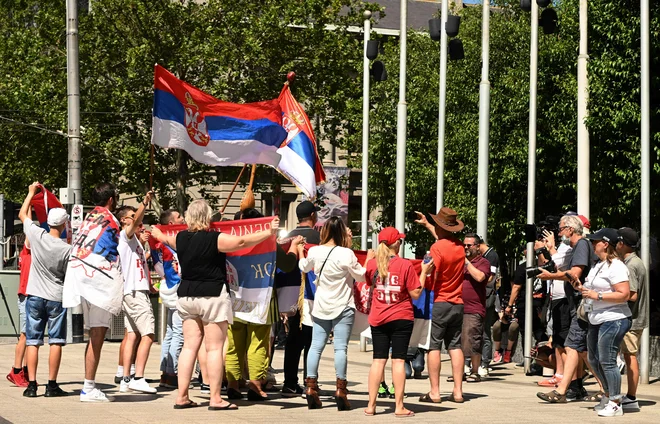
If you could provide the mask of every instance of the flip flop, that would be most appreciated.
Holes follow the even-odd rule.
[[[210,411],[221,411],[234,410],[238,410],[238,406],[234,404],[227,402],[228,403],[224,406],[209,406],[208,409]]]
[[[464,403],[464,398],[455,398],[454,394],[453,393],[448,397],[448,401],[456,403]]]
[[[428,393],[421,396],[420,395],[419,402],[428,403],[434,403],[438,404],[441,403],[441,399],[434,399],[430,396],[430,392],[428,392]]]
[[[197,403],[190,400],[187,403],[183,404],[176,404],[174,405],[174,409],[185,409],[194,408],[199,406]]]
[[[398,418],[406,418],[415,416],[415,413],[412,411],[408,410],[407,413],[401,414],[396,414],[395,412],[395,417]]]
[[[370,413],[365,410],[364,411],[364,415],[367,416],[374,416],[375,414],[375,409],[374,411]]]

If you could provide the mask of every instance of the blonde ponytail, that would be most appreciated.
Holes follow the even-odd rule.
[[[378,271],[381,281],[385,281],[387,277],[388,273],[389,264],[391,253],[390,247],[385,244],[387,243],[379,243],[377,249],[376,255],[377,267]]]

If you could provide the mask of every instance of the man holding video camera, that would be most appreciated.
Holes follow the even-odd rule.
[[[596,258],[590,242],[583,237],[583,225],[581,219],[575,215],[566,215],[561,218],[559,226],[559,235],[563,241],[568,241],[573,253],[568,266],[566,270],[557,270],[552,272],[547,269],[541,269],[538,278],[545,280],[559,280],[564,281],[564,290],[568,303],[570,322],[568,333],[565,340],[566,358],[563,377],[557,383],[557,389],[547,393],[537,393],[538,398],[551,403],[563,403],[570,400],[583,400],[587,395],[586,391],[582,385],[582,378],[577,378],[582,375],[584,361],[587,355],[587,337],[588,323],[578,319],[576,310],[579,303],[579,290]]]

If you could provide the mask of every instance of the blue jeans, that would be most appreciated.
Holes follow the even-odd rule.
[[[165,336],[161,346],[161,361],[160,370],[164,373],[174,375],[178,373],[178,358],[183,345],[183,336],[182,321],[176,309],[167,309],[167,323]]]
[[[326,320],[314,318],[311,347],[310,348],[307,360],[308,377],[317,379],[319,363],[322,353],[326,345],[330,332],[334,330],[334,336],[333,340],[334,350],[334,359],[336,374],[337,378],[345,380],[347,372],[347,348],[355,318],[355,309],[347,307],[339,316],[331,320]]]
[[[62,307],[62,302],[53,301],[30,295],[27,298],[25,306],[26,310],[26,346],[39,346],[43,345],[46,326],[48,324],[49,344],[57,344],[62,345],[66,344],[67,320],[66,309]]]
[[[624,318],[619,320],[609,321],[599,325],[595,325],[589,324],[587,340],[588,348],[588,359],[596,375],[603,385],[604,392],[609,394],[609,398],[614,401],[621,399],[621,376],[620,371],[617,365],[617,355],[624,336],[631,327],[631,318]]]

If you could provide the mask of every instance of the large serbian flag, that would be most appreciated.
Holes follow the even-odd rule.
[[[289,84],[285,84],[279,96],[279,102],[283,116],[282,123],[288,134],[278,151],[282,158],[277,168],[288,179],[308,198],[314,198],[316,194],[316,186],[325,180],[325,174],[318,153],[312,126],[308,117],[304,110],[291,94]]]
[[[288,135],[282,126],[282,112],[278,99],[246,104],[238,104],[221,101],[180,80],[161,66],[155,65],[152,144],[165,148],[173,148],[185,150],[198,162],[214,166],[227,166],[239,163],[264,164],[277,167],[281,157],[277,150]]]
[[[232,297],[234,317],[247,322],[257,324],[267,324],[272,295],[276,263],[276,236],[274,235],[265,241],[255,246],[226,254],[227,279]],[[241,236],[268,229],[272,221],[272,216],[257,219],[218,222],[212,223],[210,229],[233,235]],[[173,235],[186,229],[187,225],[159,225],[158,227],[164,234]]]

